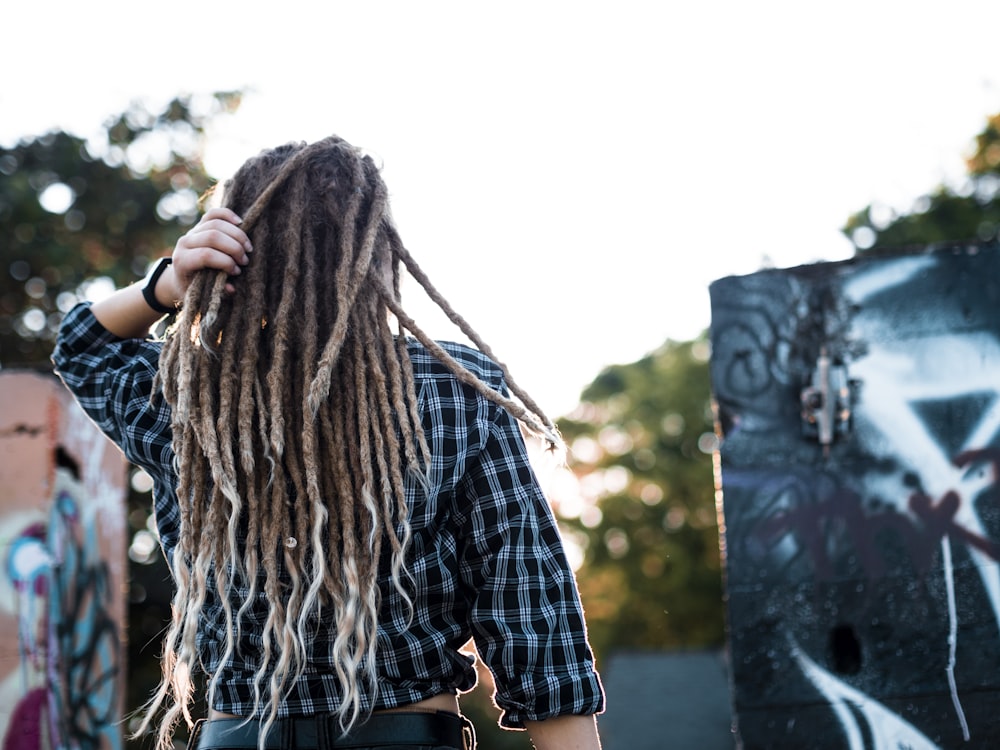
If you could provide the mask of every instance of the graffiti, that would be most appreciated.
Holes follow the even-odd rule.
[[[1000,545],[962,526],[956,519],[962,501],[956,491],[950,490],[936,503],[923,492],[914,492],[909,496],[908,507],[912,515],[900,514],[894,505],[874,510],[865,507],[859,494],[849,488],[840,488],[831,495],[817,502],[808,502],[777,512],[761,521],[753,536],[767,548],[778,547],[786,535],[792,535],[809,555],[817,578],[826,581],[835,580],[836,574],[831,557],[830,540],[839,530],[858,557],[867,576],[883,577],[888,571],[886,539],[890,533],[900,542],[921,575],[931,570],[943,537],[966,543],[996,561],[1000,561]],[[845,554],[842,547],[835,550],[837,556]]]
[[[53,502],[47,522],[29,524],[10,544],[5,569],[17,595],[18,638],[23,696],[14,708],[4,741],[4,750],[37,750],[50,745],[61,750],[88,750],[104,747],[118,748],[122,745],[117,724],[119,661],[119,638],[117,626],[107,610],[112,598],[107,565],[101,558],[94,523],[81,518],[81,486],[64,454],[56,471]]]
[[[992,252],[953,251],[868,259],[725,279],[713,285],[712,381],[723,439],[720,453],[727,577],[734,669],[734,704],[747,746],[779,747],[768,732],[781,708],[770,692],[781,694],[792,664],[804,680],[785,695],[793,718],[814,689],[826,703],[831,723],[842,731],[841,739],[819,742],[799,734],[789,746],[932,750],[941,747],[989,747],[1000,726],[985,697],[1000,691],[1000,397],[1000,255]],[[797,407],[811,378],[815,355],[826,350],[851,381],[851,422],[826,450],[804,430]]]
[[[817,687],[828,701],[837,716],[846,736],[848,750],[864,750],[869,747],[891,750],[941,750],[938,746],[911,724],[869,696],[855,689],[822,668],[806,655],[792,639],[790,649],[792,656],[812,684]],[[865,729],[871,738],[871,745],[865,742]]]
[[[958,492],[948,491],[938,503],[922,492],[911,493],[908,505],[914,518],[898,513],[893,508],[872,513],[865,510],[857,493],[842,489],[821,502],[804,504],[769,517],[760,524],[758,535],[766,545],[775,545],[788,533],[797,538],[810,553],[817,580],[833,581],[836,577],[829,549],[832,528],[839,526],[848,538],[867,576],[877,579],[885,576],[890,568],[884,557],[886,532],[890,532],[901,541],[919,575],[927,575],[938,561],[944,573],[949,619],[947,677],[952,703],[966,741],[969,737],[969,728],[959,696],[955,675],[957,639],[957,620],[951,540],[962,542],[995,560],[1000,560],[1000,545],[965,528],[955,521],[961,502]],[[811,678],[819,674],[814,666],[807,668],[807,658],[797,651],[796,659]],[[979,452],[970,451],[955,460],[960,465],[973,460]],[[825,677],[813,683],[829,696],[830,688]],[[851,748],[863,746],[855,743],[853,732],[849,732]],[[888,719],[883,708],[878,715],[880,722]],[[895,744],[874,744],[876,748],[895,747]],[[844,712],[841,707],[836,709],[839,717]],[[839,548],[838,557],[845,551]]]

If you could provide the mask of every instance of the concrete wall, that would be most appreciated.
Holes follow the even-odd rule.
[[[777,270],[719,280],[712,287],[712,381],[721,431],[720,486],[734,713],[742,748],[942,750],[1000,747],[1000,476],[1000,252],[995,246],[947,249]]]
[[[0,732],[4,750],[35,750],[39,748],[121,748],[125,672],[124,653],[126,586],[126,466],[119,451],[97,430],[55,378],[32,373],[0,372]]]

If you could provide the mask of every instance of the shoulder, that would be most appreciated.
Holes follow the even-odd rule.
[[[497,391],[505,388],[502,369],[497,363],[480,351],[468,345],[449,341],[436,341],[446,354],[479,379]],[[440,360],[436,354],[415,339],[407,339],[408,351],[416,380],[420,380],[441,378],[454,379],[454,375],[445,363]]]

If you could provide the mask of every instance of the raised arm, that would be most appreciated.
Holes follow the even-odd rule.
[[[239,226],[242,220],[231,210],[224,208],[213,208],[208,211],[197,224],[177,241],[172,256],[172,261],[157,279],[153,291],[156,301],[164,307],[174,307],[179,304],[197,271],[209,268],[228,272],[232,277],[241,273],[241,267],[247,265],[252,248],[249,238]],[[121,289],[92,306],[92,312],[99,322],[111,333],[121,338],[137,338],[145,336],[153,324],[165,314],[148,305],[143,295],[143,283],[138,283]]]

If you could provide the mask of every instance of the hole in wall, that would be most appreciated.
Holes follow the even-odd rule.
[[[55,449],[55,458],[56,466],[69,470],[73,477],[79,481],[81,477],[79,464],[66,450],[62,445],[57,445]]]
[[[860,671],[862,664],[862,653],[861,644],[854,628],[848,624],[839,624],[831,629],[829,639],[829,648],[831,656],[833,669],[837,674],[855,674]]]

